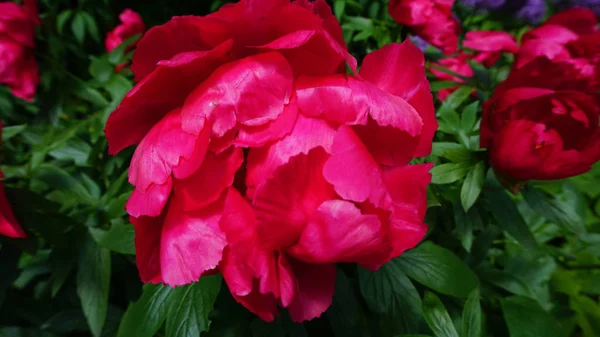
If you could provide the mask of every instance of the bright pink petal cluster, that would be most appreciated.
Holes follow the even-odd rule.
[[[13,2],[0,2],[0,84],[6,85],[16,97],[30,101],[34,99],[37,85],[39,81],[38,69],[35,57],[35,31],[40,22],[38,16],[37,6],[35,0],[25,0],[23,6]]]
[[[432,45],[439,48],[446,54],[450,55],[457,51],[459,37],[461,30],[458,20],[453,16],[452,9],[455,0],[390,0],[388,9],[390,14],[395,21],[412,29],[415,34],[419,36]]]
[[[4,176],[2,172],[0,172],[0,235],[1,235],[13,238],[23,238],[27,236],[19,224],[14,215],[11,207],[6,197],[4,188],[4,184],[2,180]],[[3,125],[0,121],[0,139]]]
[[[493,66],[503,53],[515,54],[520,50],[514,37],[509,33],[502,31],[470,31],[465,34],[465,38],[463,42],[463,47],[467,48],[476,52],[472,59],[488,67]]]
[[[347,52],[340,26],[325,1],[243,0],[204,17],[176,17],[164,25],[150,29],[139,43],[131,65],[138,83],[109,118],[105,129],[111,154],[138,143],[129,171],[129,181],[135,188],[126,206],[136,230],[137,263],[143,281],[177,286],[197,281],[203,275],[220,271],[235,299],[264,320],[273,320],[280,307],[287,308],[294,322],[316,318],[330,306],[334,290],[335,262],[358,263],[373,270],[417,244],[425,236],[426,187],[430,181],[429,164],[408,165],[412,157],[428,155],[437,125],[429,84],[425,78],[423,54],[409,42],[389,45],[365,57],[359,75],[346,75],[346,64],[355,71],[357,62]]]
[[[556,14],[548,19],[544,24],[523,35],[522,44],[516,59],[516,67],[522,67],[539,56],[543,56],[555,62],[564,62],[572,64],[581,74],[600,83],[600,31],[597,18],[592,10],[581,8],[573,8]]]

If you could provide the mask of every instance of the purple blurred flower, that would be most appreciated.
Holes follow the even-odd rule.
[[[510,13],[516,13],[516,17],[530,24],[537,24],[542,20],[546,12],[546,5],[544,0],[460,0],[462,4],[482,10],[486,11],[495,10],[499,12]],[[600,2],[600,0],[552,0],[555,1],[579,1]]]
[[[596,15],[600,16],[600,0],[555,0],[554,2],[560,10],[576,7],[580,7],[589,9],[593,11]]]
[[[419,49],[423,52],[427,49],[430,44],[419,36],[411,35],[410,34],[409,39],[418,49]]]
[[[537,24],[541,22],[546,12],[546,4],[544,0],[526,0],[524,4],[517,10],[516,17],[530,24]]]
[[[507,0],[460,0],[460,2],[467,6],[472,7],[474,7],[480,9],[495,9],[499,8],[504,5]]]

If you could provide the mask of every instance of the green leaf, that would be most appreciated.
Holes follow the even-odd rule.
[[[371,309],[377,312],[386,314],[386,320],[393,324],[392,328],[395,333],[417,333],[421,319],[421,301],[417,290],[400,267],[398,259],[394,259],[381,267],[377,272],[371,272],[359,267],[359,283],[361,292],[367,303]]]
[[[176,288],[175,289],[170,299],[167,317],[166,332],[166,337],[197,337],[203,332],[208,330],[209,325],[208,316],[213,309],[213,306],[220,289],[221,279],[220,275],[214,275],[210,276],[202,276],[198,282],[188,285]]]
[[[444,100],[442,104],[438,110],[438,113],[440,117],[444,118],[450,113],[456,112],[458,108],[470,95],[473,89],[474,88],[468,87],[461,87],[452,93]]]
[[[334,14],[338,20],[338,21],[341,20],[343,15],[344,15],[346,2],[345,0],[335,0],[333,4],[333,10]]]
[[[445,307],[439,298],[431,292],[426,292],[424,297],[422,306],[423,310],[424,318],[436,337],[458,337],[458,334],[448,313]]]
[[[432,184],[446,184],[454,182],[459,180],[467,174],[471,168],[471,166],[461,162],[462,163],[448,163],[434,166],[430,171],[432,175]]]
[[[583,331],[584,337],[596,337],[600,336],[600,305],[594,300],[586,296],[576,296],[571,299],[573,308],[577,313],[579,325]]]
[[[580,217],[575,208],[565,202],[563,202],[535,188],[530,187],[523,190],[523,196],[530,207],[547,219],[562,227],[569,232],[577,234],[581,234],[586,232],[584,220]]]
[[[467,106],[463,110],[461,121],[461,129],[468,133],[474,130],[477,119],[477,113],[479,110],[479,101],[475,101]]]
[[[537,302],[530,298],[517,296],[506,298],[501,300],[505,320],[511,337],[540,337],[545,336],[560,337],[565,335],[555,319],[548,313],[541,308]]]
[[[100,58],[92,56],[91,61],[89,68],[90,73],[95,79],[101,83],[106,83],[111,77],[114,73],[114,65],[110,64],[105,56]]]
[[[135,255],[134,236],[135,236],[134,227],[129,224],[124,224],[114,223],[109,230],[104,230],[96,228],[90,228],[91,234],[98,244],[100,246],[109,250],[122,254],[128,254]]]
[[[173,288],[163,285],[145,284],[141,296],[135,303],[129,305],[121,322],[116,337],[153,337],[163,324],[167,316],[168,306],[169,301],[174,291]]]
[[[460,196],[462,205],[464,210],[467,211],[470,209],[477,200],[482,190],[484,184],[485,178],[485,162],[478,162],[468,173],[462,186]]]
[[[109,251],[98,246],[94,240],[88,236],[85,241],[79,257],[78,269],[76,281],[77,285],[77,293],[80,299],[82,308],[93,336],[100,337],[106,319],[108,308],[108,299],[110,283],[111,269],[111,257]]]
[[[526,248],[535,248],[537,244],[531,231],[525,222],[514,202],[501,186],[494,182],[490,181],[484,190],[484,195],[488,202],[491,211],[498,224],[499,227],[506,231],[511,235]]]
[[[43,164],[38,168],[36,178],[47,184],[51,187],[62,191],[71,194],[82,202],[89,204],[94,204],[95,200],[86,188],[77,180],[68,173],[62,169],[53,165],[47,164]]]
[[[57,16],[57,29],[60,35],[62,32],[66,23],[71,17],[73,14],[72,10],[68,9],[63,11]]]
[[[1,131],[2,135],[2,142],[4,142],[10,139],[25,130],[27,126],[26,124],[21,124],[23,125],[8,126],[4,126]]]
[[[361,336],[359,328],[359,323],[362,316],[359,304],[356,298],[350,281],[343,272],[337,272],[335,291],[331,305],[326,314],[335,337],[357,337]]]
[[[95,41],[100,42],[100,36],[99,32],[98,27],[95,20],[89,13],[85,12],[81,12],[81,16],[84,18],[85,24],[90,35]]]
[[[462,85],[463,84],[453,81],[435,81],[431,82],[431,89],[430,89],[432,92],[436,92],[442,90],[454,87],[458,87]]]
[[[42,331],[37,329],[28,329],[20,327],[0,327],[0,337],[57,337],[57,335],[46,331]]]
[[[80,44],[82,44],[84,40],[86,31],[86,21],[85,17],[82,12],[77,12],[75,15],[71,24],[71,29],[76,39],[79,43]]]
[[[406,252],[396,259],[399,266],[409,277],[426,286],[434,290],[443,294],[459,297],[467,297],[473,289],[478,286],[479,280],[472,270],[450,251],[428,241],[421,244],[415,248]]]
[[[479,289],[476,289],[471,293],[467,299],[463,312],[462,321],[462,337],[483,337],[483,327],[482,312],[479,297]]]

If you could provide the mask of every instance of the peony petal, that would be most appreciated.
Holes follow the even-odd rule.
[[[171,60],[160,63],[152,73],[146,77],[129,92],[114,112],[110,115],[105,128],[105,132],[109,145],[109,154],[115,154],[128,146],[138,143],[150,130],[156,124],[170,111],[182,105],[184,100],[193,89],[211,74],[213,70],[228,60],[228,53],[234,44],[229,40],[211,50],[177,55]],[[140,49],[138,44],[138,54]]]
[[[186,52],[201,52],[210,50],[228,39],[227,35],[226,26],[216,20],[212,20],[196,16],[181,16],[179,17],[173,17],[168,23],[158,26],[156,26],[147,31],[137,45],[137,48],[133,56],[133,63],[131,68],[135,76],[135,81],[138,82],[155,70],[159,61],[171,59],[175,55]]]
[[[598,20],[596,15],[592,10],[584,8],[573,8],[564,10],[555,14],[546,20],[545,25],[556,25],[565,27],[578,34],[588,34],[597,31]]]
[[[335,265],[331,264],[308,264],[292,259],[288,259],[297,282],[297,289],[293,300],[289,305],[287,309],[293,322],[301,322],[319,317],[331,304],[335,288],[335,280],[336,272]]]
[[[406,164],[414,157],[415,151],[419,142],[419,137],[412,137],[407,133],[392,127],[382,127],[378,125],[372,119],[365,126],[359,125],[353,127],[353,130],[361,140],[375,160],[380,165],[393,166]]]
[[[348,83],[348,77],[345,75],[334,75],[336,76],[318,77],[309,77],[303,76],[299,78],[296,84],[296,91],[298,98],[299,107],[303,114],[309,116],[322,116],[328,121],[338,124],[366,124],[368,111],[367,109],[357,109],[353,96],[353,92]]]
[[[289,162],[277,168],[272,178],[266,180],[257,187],[253,202],[253,206],[256,211],[257,223],[257,231],[262,248],[280,249],[294,244],[298,239],[303,228],[311,215],[321,203],[334,197],[333,187],[322,177],[323,166],[328,157],[327,153],[321,148],[312,149],[308,154],[300,154],[291,158]]]
[[[161,234],[164,220],[164,215],[157,217],[130,217],[130,221],[135,228],[135,240],[136,262],[142,282],[158,284],[163,282],[161,274],[160,253]]]
[[[125,206],[126,211],[132,216],[136,217],[145,216],[156,216],[160,215],[170,196],[172,188],[172,180],[170,176],[164,184],[154,184],[149,185],[146,191],[142,191],[136,188],[135,187]]]
[[[294,96],[288,105],[286,105],[282,114],[275,120],[263,125],[257,126],[241,126],[234,143],[236,146],[245,147],[259,147],[263,146],[270,141],[278,140],[290,133],[293,128],[297,118],[298,112],[298,107],[297,100]]]
[[[369,111],[369,115],[381,126],[390,126],[407,133],[412,136],[418,136],[423,127],[423,121],[414,107],[401,97],[392,95],[367,82],[353,78],[349,78],[349,83],[357,109]]]
[[[235,126],[237,121],[245,125],[252,126],[261,125],[275,119],[283,112],[285,105],[289,103],[293,86],[293,81],[291,68],[283,56],[275,52],[248,57],[225,65],[217,70],[192,93],[187,98],[182,109],[182,121],[184,130],[197,135],[204,128],[204,118],[211,122],[214,135],[221,137]]]
[[[248,188],[247,196],[251,196],[253,190],[258,184],[272,176],[276,168],[288,162],[290,158],[301,153],[307,154],[312,149],[318,147],[324,148],[326,152],[330,152],[335,134],[335,131],[325,120],[307,117],[299,114],[295,125],[290,134],[279,141],[274,143],[267,147],[257,148],[251,149],[248,156],[247,166],[246,185]]]
[[[428,83],[425,74],[425,62],[423,53],[409,41],[407,40],[400,44],[396,43],[390,44],[368,54],[364,59],[359,73],[362,78],[374,84],[384,91],[394,95],[399,96],[407,100],[411,99],[415,94],[424,84]]]
[[[218,200],[224,190],[232,185],[236,173],[243,162],[243,151],[238,148],[230,148],[229,150],[218,155],[209,152],[203,162],[201,167],[191,176],[184,180],[175,180],[174,189],[176,195],[178,199],[182,204],[182,208],[186,211],[191,211],[200,209]]]
[[[323,175],[327,181],[333,185],[337,193],[344,199],[359,202],[363,202],[369,200],[378,207],[382,207],[389,204],[390,200],[382,180],[382,174],[381,170],[361,140],[351,128],[347,126],[343,126],[338,129],[333,145],[331,157],[327,161],[323,169]]]
[[[151,184],[162,185],[170,178],[173,171],[180,163],[181,158],[193,158],[201,163],[196,152],[205,153],[206,149],[196,149],[197,140],[201,137],[190,134],[182,130],[181,125],[181,117],[180,110],[174,110],[166,116],[152,128],[137,148],[132,158],[129,173],[129,182],[142,192],[146,191]],[[203,146],[207,146],[202,141],[197,144]],[[188,166],[186,162],[186,173],[189,173]]]
[[[463,46],[475,51],[486,52],[501,52],[516,53],[519,49],[519,48],[515,39],[512,35],[507,32],[501,31],[470,31],[466,33],[463,43]]]
[[[26,234],[21,227],[15,217],[10,204],[6,196],[3,181],[0,180],[0,235],[1,235],[13,238],[25,238]],[[0,179],[4,178],[4,176],[0,171]],[[2,125],[0,121],[0,131],[2,127]]]
[[[432,148],[433,139],[438,128],[438,124],[435,111],[433,99],[430,88],[429,82],[426,82],[415,94],[408,102],[410,104],[417,110],[423,122],[423,126],[415,154],[413,156],[420,157],[428,156],[431,152]]]
[[[232,292],[233,297],[237,302],[241,304],[247,309],[258,316],[258,317],[267,322],[272,322],[279,313],[277,306],[277,302],[275,298],[272,294],[262,294],[256,289],[248,294],[243,296],[237,295]]]
[[[219,229],[219,223],[223,209],[224,197],[218,201],[200,210],[192,212],[184,212],[180,200],[174,199],[170,204],[162,229],[160,251],[160,262],[162,270],[163,282],[171,286],[177,286],[196,282],[202,274],[217,267],[222,258],[223,250],[227,244],[224,233]]]
[[[352,263],[375,264],[388,257],[392,250],[391,245],[386,241],[384,229],[377,215],[363,215],[360,210],[351,202],[340,200],[331,200],[323,202],[309,219],[297,243],[287,251],[293,257],[309,263],[334,263],[343,262]]]

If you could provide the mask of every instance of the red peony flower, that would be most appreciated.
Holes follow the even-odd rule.
[[[25,0],[22,7],[13,2],[4,2],[0,3],[0,84],[5,84],[15,96],[25,100],[31,101],[35,98],[36,87],[39,82],[38,70],[34,52],[35,44],[34,40],[36,28],[39,23],[37,6],[35,0]]]
[[[150,29],[139,43],[131,65],[138,83],[109,118],[105,129],[111,154],[139,142],[130,165],[129,180],[135,188],[126,206],[136,230],[136,261],[143,281],[177,286],[197,281],[200,276],[220,270],[234,298],[266,321],[272,320],[281,306],[288,309],[294,321],[310,320],[322,314],[332,302],[336,262],[359,263],[372,270],[416,245],[425,236],[426,187],[430,180],[430,164],[407,165],[413,157],[428,155],[437,125],[429,85],[425,77],[423,54],[409,42],[390,45],[366,56],[358,76],[346,75],[346,63],[354,70],[357,62],[348,54],[339,24],[324,1],[243,0],[204,17],[176,17],[164,25]]]
[[[451,81],[459,83],[466,83],[463,79],[444,72],[436,68],[437,67],[444,68],[451,71],[456,74],[466,77],[471,77],[475,75],[471,67],[467,61],[471,59],[471,55],[465,54],[458,54],[457,56],[443,59],[431,64],[433,65],[428,69],[440,80],[445,81]],[[438,98],[440,101],[444,101],[448,95],[458,89],[460,86],[443,89],[438,92]]]
[[[493,66],[500,57],[503,52],[514,54],[519,50],[519,48],[514,37],[507,32],[499,31],[470,31],[466,33],[463,43],[463,47],[470,49],[476,52],[473,59],[487,67]]]
[[[416,34],[434,46],[439,48],[446,54],[450,55],[457,51],[458,43],[458,39],[461,31],[459,23],[453,15],[452,8],[455,0],[390,0],[388,10],[393,19],[400,24],[410,27]]]
[[[574,8],[556,14],[547,20],[543,25],[532,30],[524,35],[522,39],[522,44],[516,59],[516,67],[521,67],[530,62],[538,56],[544,56],[556,62],[566,62],[575,66],[580,73],[595,80],[595,85],[598,85],[600,73],[600,32],[595,14],[590,9]]]
[[[130,9],[125,9],[119,16],[121,23],[106,35],[105,46],[107,52],[110,52],[119,46],[126,40],[138,34],[142,34],[145,32],[146,28],[142,18],[138,13]],[[135,42],[127,48],[129,50],[133,49],[137,42]]]
[[[506,80],[498,86],[490,100],[485,103],[481,131],[481,147],[489,149],[491,164],[502,180],[511,186],[530,179],[543,180],[561,179],[587,172],[600,158],[600,129],[599,125],[600,107],[600,97],[590,86],[589,79],[582,77],[574,65],[567,63],[555,63],[544,57],[538,57],[521,68],[512,72]]]
[[[7,199],[5,194],[4,185],[2,180],[0,180],[0,235],[2,235],[13,238],[22,238],[26,237],[26,235],[13,214],[12,209]],[[1,139],[2,126],[2,122],[0,122],[0,137]],[[0,171],[0,179],[4,179],[4,175]]]

